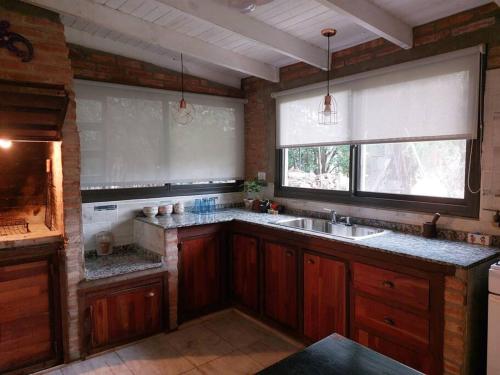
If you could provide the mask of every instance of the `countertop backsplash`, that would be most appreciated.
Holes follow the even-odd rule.
[[[194,206],[194,201],[196,198],[211,197],[217,197],[217,209],[241,207],[243,203],[243,193],[236,192],[234,193],[214,194],[158,198],[87,203],[82,204],[83,229],[84,243],[84,250],[87,251],[96,249],[95,235],[102,231],[108,231],[112,232],[114,239],[114,246],[128,245],[133,243],[133,220],[136,216],[141,214],[143,207],[148,206],[157,205],[161,202],[169,202],[173,203],[180,202],[184,203],[187,211]]]

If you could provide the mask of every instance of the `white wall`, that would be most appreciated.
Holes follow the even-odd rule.
[[[115,241],[114,246],[124,245],[133,243],[133,220],[141,211],[144,206],[158,205],[162,201],[175,203],[176,202],[184,202],[186,206],[193,206],[195,198],[208,197],[218,197],[217,204],[226,204],[242,202],[243,197],[242,193],[228,193],[224,194],[216,194],[197,196],[188,196],[130,200],[87,203],[82,204],[83,227],[84,241],[84,250],[95,250],[95,234],[101,231],[112,231]],[[97,211],[93,208],[107,205],[117,205],[116,210],[104,211]]]
[[[481,207],[479,219],[467,219],[455,217],[442,217],[438,224],[443,228],[471,232],[478,231],[489,234],[500,235],[500,228],[493,223],[494,212],[488,210],[500,210],[500,69],[487,71],[485,106],[485,127],[481,167]],[[291,208],[322,212],[324,208],[335,209],[339,214],[348,216],[374,219],[420,225],[430,219],[432,215],[403,211],[362,207],[347,205],[279,198],[276,199]],[[273,184],[267,187],[267,196],[273,197]]]

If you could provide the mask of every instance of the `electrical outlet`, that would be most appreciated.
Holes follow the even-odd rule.
[[[266,179],[266,172],[259,171],[257,174],[257,179],[261,181],[265,181]]]

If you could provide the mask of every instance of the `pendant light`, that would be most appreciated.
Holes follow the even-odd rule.
[[[330,93],[330,38],[335,35],[337,31],[332,28],[322,29],[321,34],[328,38],[327,70],[327,93],[321,102],[319,106],[318,117],[318,124],[327,126],[334,125],[338,124],[337,111],[337,104],[334,97]]]
[[[184,99],[184,79],[183,60],[183,56],[181,52],[181,99],[178,105],[172,108],[172,116],[174,120],[178,125],[185,126],[189,124],[193,121],[195,113],[194,107]]]

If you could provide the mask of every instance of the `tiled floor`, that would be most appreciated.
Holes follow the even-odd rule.
[[[161,334],[107,353],[48,372],[47,375],[126,375],[187,374],[191,375],[208,374],[252,374],[284,358],[302,348],[300,344],[281,335],[234,310],[226,310],[221,312],[189,322],[181,326],[178,331],[168,334]]]

